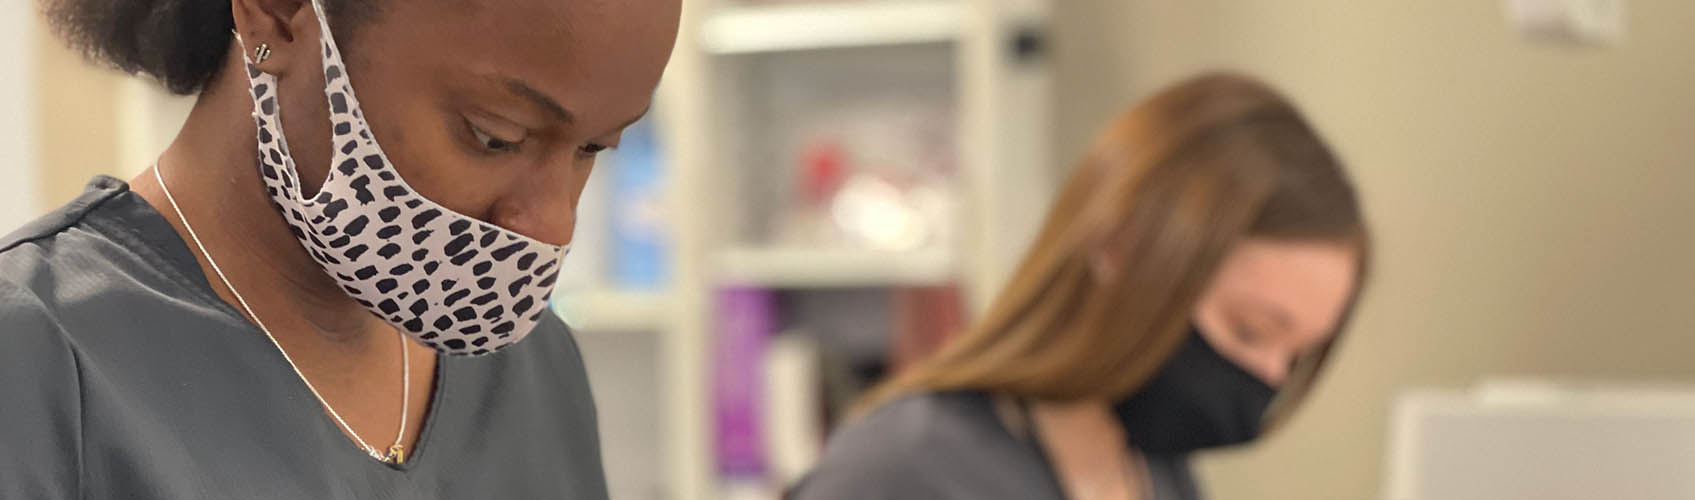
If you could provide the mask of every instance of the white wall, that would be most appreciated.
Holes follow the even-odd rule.
[[[34,115],[34,32],[38,23],[33,2],[21,1],[0,2],[0,61],[9,66],[7,75],[0,78],[0,235],[33,218],[40,208],[38,201],[39,188]]]
[[[1201,472],[1215,499],[1370,499],[1380,495],[1387,407],[1393,393],[1415,386],[1464,386],[1484,375],[1503,374],[1695,381],[1695,220],[1695,20],[1695,1],[1631,0],[1627,41],[1617,48],[1573,48],[1526,42],[1506,25],[1499,0],[1345,1],[1320,0],[1057,0],[1056,46],[1060,152],[1074,158],[1093,131],[1115,113],[1161,86],[1205,68],[1230,67],[1260,75],[1293,96],[1351,165],[1376,231],[1380,264],[1359,316],[1326,380],[1292,425],[1257,449],[1202,461]]]

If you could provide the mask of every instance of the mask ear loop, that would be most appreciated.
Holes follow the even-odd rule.
[[[230,31],[235,42],[241,47],[241,51],[243,55],[244,63],[251,64],[253,63],[249,60],[248,61],[246,46],[244,40],[237,30],[233,28]]]
[[[232,28],[231,33],[234,40],[240,46],[248,79],[266,78],[271,80],[263,83],[275,87],[274,77],[258,68],[257,64],[268,58],[271,52],[267,44],[261,43],[252,54],[247,50],[245,41],[238,31]],[[292,176],[287,182],[287,190],[292,192],[293,196],[303,204],[309,206],[314,204],[313,200],[303,196],[297,172],[294,168],[292,156],[283,156],[283,165],[278,165],[279,175]],[[272,124],[277,126],[277,130],[274,134],[277,145],[282,151],[291,152],[286,138],[281,132],[280,124]],[[255,121],[255,127],[261,127],[265,119],[261,114],[257,102],[251,114]],[[254,61],[251,56],[258,55],[260,61]]]

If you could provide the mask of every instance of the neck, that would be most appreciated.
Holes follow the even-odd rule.
[[[1108,403],[1096,399],[1072,402],[1036,402],[1031,407],[1031,416],[1054,469],[1072,498],[1091,499],[1139,498],[1137,476],[1130,473],[1140,468],[1133,465],[1133,453],[1127,448],[1123,428],[1115,421]]]
[[[180,220],[150,172],[142,174],[131,185],[171,220],[196,254],[202,251],[185,229],[190,224],[206,252],[200,259],[215,261],[229,281],[227,288],[215,271],[207,273],[208,281],[228,299],[237,292],[252,308],[252,313],[279,337],[314,334],[320,338],[348,343],[365,343],[374,331],[393,331],[345,294],[307,253],[269,199],[259,175],[256,158],[257,140],[245,75],[240,71],[224,71],[203,90],[181,131],[155,165],[181,210]]]

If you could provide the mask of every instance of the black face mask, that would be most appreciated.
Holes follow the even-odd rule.
[[[1137,393],[1114,405],[1114,410],[1133,447],[1149,454],[1176,454],[1246,443],[1258,437],[1265,412],[1278,391],[1219,354],[1193,326],[1187,340],[1158,373]]]

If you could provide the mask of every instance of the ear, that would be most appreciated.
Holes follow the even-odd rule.
[[[1087,260],[1090,270],[1092,279],[1098,284],[1104,284],[1109,283],[1119,278],[1124,266],[1123,257],[1129,250],[1130,244],[1128,235],[1122,232],[1102,236],[1093,243],[1086,246]]]
[[[319,26],[310,0],[231,0],[233,17],[238,42],[245,61],[251,64],[256,63],[263,72],[282,75],[303,57],[316,61],[318,57]],[[269,50],[266,58],[260,62],[257,52],[262,44]]]
[[[1113,253],[1103,246],[1094,248],[1088,257],[1088,261],[1092,278],[1098,284],[1108,283],[1118,276],[1120,264],[1114,257]]]

